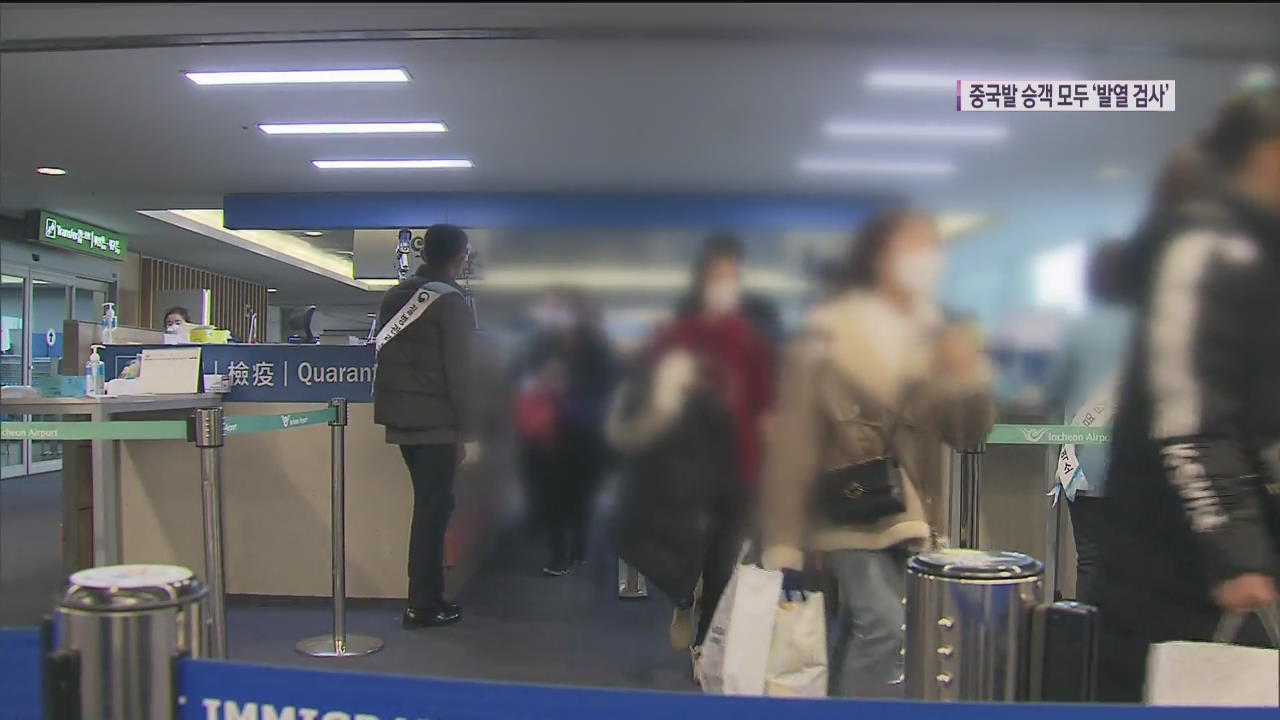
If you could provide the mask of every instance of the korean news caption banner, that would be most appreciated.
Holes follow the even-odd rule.
[[[223,396],[224,402],[327,402],[333,398],[344,398],[351,402],[370,402],[372,398],[375,354],[373,346],[276,345],[204,345],[202,352],[202,373],[230,376],[232,389]],[[114,378],[148,346],[107,347],[102,353],[108,379]]]
[[[956,110],[964,112],[1052,111],[1156,111],[1171,112],[1175,110],[1175,82],[1171,80],[1103,80],[1081,81],[1046,80],[956,80]]]

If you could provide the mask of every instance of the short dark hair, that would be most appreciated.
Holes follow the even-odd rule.
[[[186,322],[191,322],[189,313],[186,308],[179,306],[173,306],[164,312],[163,319],[167,320],[168,316],[173,314],[177,314]]]
[[[1229,172],[1239,169],[1257,144],[1280,137],[1280,87],[1271,87],[1266,89],[1238,94],[1227,101],[1220,109],[1213,124],[1200,140],[1200,144],[1208,156],[1223,170]]]
[[[744,246],[737,236],[728,232],[718,232],[712,234],[705,239],[695,260],[692,278],[689,290],[679,303],[677,311],[679,315],[691,315],[702,311],[707,278],[711,267],[715,262],[725,259],[740,263],[745,255]]]
[[[876,211],[860,226],[853,238],[847,262],[844,269],[842,287],[846,289],[872,287],[875,283],[876,264],[886,249],[891,239],[908,220],[929,217],[920,211],[904,207],[894,207]]]
[[[422,259],[429,268],[438,269],[443,268],[464,255],[468,242],[466,231],[456,225],[446,224],[436,224],[429,227],[424,236],[424,244],[421,253]]]
[[[1130,249],[1126,241],[1112,240],[1103,242],[1092,249],[1087,260],[1086,277],[1089,295],[1096,300],[1109,303],[1120,303],[1126,301],[1130,295],[1127,283]]]

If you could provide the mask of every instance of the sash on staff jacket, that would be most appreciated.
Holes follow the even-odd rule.
[[[1070,424],[1079,427],[1104,427],[1109,425],[1114,414],[1118,378],[1113,374],[1095,391],[1077,411]],[[1057,483],[1049,495],[1055,496],[1055,503],[1060,493],[1066,492],[1069,499],[1073,499],[1076,492],[1081,489],[1089,489],[1088,479],[1079,463],[1075,444],[1063,444],[1059,454],[1056,475]]]
[[[419,319],[434,302],[445,295],[459,292],[456,288],[445,283],[437,282],[428,282],[418,288],[409,299],[378,333],[375,339],[376,353],[380,353],[385,344],[389,342],[414,322]]]

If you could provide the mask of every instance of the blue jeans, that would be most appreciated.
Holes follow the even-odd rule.
[[[838,586],[838,611],[830,632],[829,646],[830,650],[829,694],[833,697],[878,698],[901,698],[903,694],[904,640],[906,573],[906,562],[910,554],[903,545],[883,550],[842,550],[827,553],[827,565]]]

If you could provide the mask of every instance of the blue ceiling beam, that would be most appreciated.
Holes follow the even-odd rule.
[[[224,226],[232,229],[319,230],[333,229],[420,228],[444,221],[466,227],[501,228],[696,229],[757,230],[848,230],[858,225],[870,211],[890,201],[886,198],[867,196],[803,196],[699,194],[560,194],[538,193],[285,193],[281,194],[232,194],[224,197]]]

